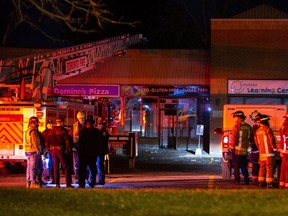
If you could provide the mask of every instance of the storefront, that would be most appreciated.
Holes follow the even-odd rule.
[[[205,129],[201,142],[205,151],[209,152],[209,129],[210,119],[209,86],[130,86],[121,86],[121,97],[124,103],[125,110],[124,119],[125,131],[137,131],[139,137],[152,138],[158,138],[159,147],[177,148],[185,146],[188,149],[196,146],[199,138],[196,132],[197,125],[203,125]]]
[[[108,119],[108,125],[112,133],[124,134],[130,131],[137,132],[138,138],[149,138],[158,139],[159,147],[172,148],[176,149],[180,147],[188,149],[195,149],[200,139],[203,150],[209,152],[210,99],[209,101],[210,91],[209,86],[135,86],[125,85],[121,86],[117,85],[56,85],[53,92],[61,96],[66,96],[84,98],[83,102],[89,104],[95,104],[95,113]],[[200,138],[196,131],[198,125],[203,125],[205,129],[203,135]]]

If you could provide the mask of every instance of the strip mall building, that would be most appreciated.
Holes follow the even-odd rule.
[[[220,143],[220,136],[214,135],[212,130],[216,127],[222,127],[223,104],[283,104],[288,105],[288,51],[288,15],[266,5],[262,5],[230,19],[211,19],[211,50],[169,50],[129,49],[127,55],[106,60],[98,65],[95,69],[60,81],[55,86],[54,91],[63,96],[84,96],[89,104],[96,102],[98,114],[108,113],[110,125],[114,132],[123,133],[130,131],[137,131],[139,140],[154,140],[161,147],[196,149],[200,145],[205,152],[212,154],[221,150]]]

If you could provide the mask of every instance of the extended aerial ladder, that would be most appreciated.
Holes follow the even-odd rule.
[[[131,35],[127,34],[98,41],[83,44],[65,48],[53,50],[51,50],[44,52],[12,59],[0,60],[0,87],[6,86],[11,87],[16,85],[21,93],[19,97],[21,101],[25,96],[23,92],[25,88],[22,86],[24,85],[30,89],[32,97],[31,99],[47,100],[48,88],[53,86],[55,81],[57,81],[86,72],[96,67],[96,63],[100,62],[107,58],[118,55],[123,55],[127,52],[127,48],[140,43],[145,40],[141,34]]]

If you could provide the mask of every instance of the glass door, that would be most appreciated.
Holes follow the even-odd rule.
[[[162,148],[172,148],[176,149],[177,143],[176,144],[177,138],[177,129],[178,125],[177,120],[177,103],[170,103],[165,100],[160,100],[159,119],[159,146]],[[161,101],[165,103],[161,104]]]
[[[197,109],[197,98],[185,98],[183,99],[160,99],[159,120],[159,146],[163,148],[164,147],[177,149],[179,147],[188,149],[195,148],[197,143],[196,134],[196,129],[197,115],[196,117]]]

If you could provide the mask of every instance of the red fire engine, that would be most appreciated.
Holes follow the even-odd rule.
[[[28,121],[31,116],[37,116],[40,121],[39,131],[45,130],[46,120],[54,120],[58,117],[65,118],[65,126],[71,127],[76,120],[76,115],[78,111],[83,110],[89,115],[95,115],[95,105],[88,104],[84,104],[81,96],[78,98],[64,98],[59,95],[53,94],[53,87],[57,81],[94,69],[96,63],[102,61],[107,58],[119,55],[120,52],[125,54],[128,47],[138,43],[143,39],[141,34],[131,36],[124,35],[103,40],[79,45],[45,52],[13,59],[0,60],[0,168],[5,166],[6,162],[13,164],[18,162],[25,163],[24,147],[25,133],[28,127]]]

